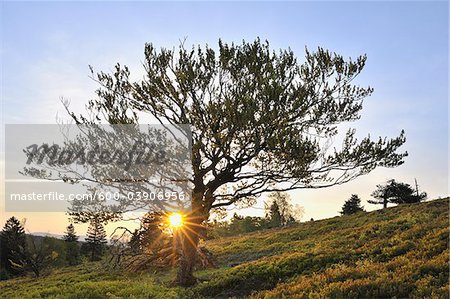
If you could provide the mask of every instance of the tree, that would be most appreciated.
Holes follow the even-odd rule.
[[[367,201],[372,204],[383,204],[383,208],[386,208],[388,203],[400,204],[420,202],[428,196],[425,192],[419,193],[418,190],[414,190],[410,185],[405,183],[397,182],[393,179],[391,179],[384,185],[377,185],[377,189],[370,195],[376,199]]]
[[[71,266],[79,264],[80,260],[80,251],[78,243],[78,236],[76,235],[74,226],[72,223],[67,226],[67,228],[66,232],[63,238],[65,240],[66,246],[66,259],[67,263]]]
[[[395,204],[402,204],[417,203],[427,198],[427,194],[426,192],[422,192],[420,193],[417,186],[416,185],[416,189],[412,188],[409,184],[401,183],[397,183],[397,187],[395,192],[396,194],[397,195],[392,198],[391,202]]]
[[[76,242],[78,241],[78,237],[76,234],[75,229],[73,224],[72,223],[68,225],[64,237],[63,235],[63,239],[67,242]]]
[[[96,261],[100,260],[104,252],[104,248],[107,242],[106,237],[106,233],[104,229],[103,223],[97,219],[93,219],[90,223],[89,228],[88,226],[87,236],[85,240],[87,244],[87,248],[88,248],[91,261]]]
[[[22,262],[26,251],[26,238],[25,231],[23,226],[18,219],[14,217],[9,218],[5,224],[1,233],[1,254],[0,258],[1,264],[1,268],[5,270],[8,274],[15,275],[19,274],[24,271]]]
[[[1,234],[2,253],[1,258],[1,267],[9,273],[13,275],[21,274],[26,271],[33,271],[36,277],[40,276],[42,270],[48,266],[51,262],[57,258],[57,253],[51,249],[51,243],[49,237],[42,238],[30,235],[28,236],[25,235],[25,229],[18,219],[11,217],[6,223]]]
[[[269,227],[281,227],[283,222],[282,217],[283,217],[281,213],[280,208],[277,202],[275,201],[266,207],[267,212],[266,217],[269,222]]]
[[[164,218],[168,216],[161,213],[151,212],[153,213],[147,213],[142,219],[140,228],[135,230],[132,235],[128,245],[131,249],[133,253],[144,253],[151,254],[155,255],[155,253],[160,251],[166,247],[167,243],[172,243],[172,240],[170,234],[164,233],[167,228],[164,224]]]
[[[237,235],[254,231],[262,229],[266,227],[266,220],[260,217],[242,216],[234,213],[232,217],[228,226],[228,235]]]
[[[345,202],[340,213],[343,215],[349,215],[362,211],[364,211],[364,209],[361,205],[361,200],[358,195],[354,194],[352,194],[350,198],[346,201]]]
[[[122,264],[129,270],[136,271],[147,270],[151,268],[162,268],[174,265],[179,257],[175,236],[175,233],[168,223],[168,219],[171,214],[158,212],[150,212],[145,214],[141,220],[140,228],[131,233],[131,237],[128,242],[127,247],[123,252]]]
[[[58,257],[58,252],[54,250],[55,248],[54,239],[47,236],[42,238],[37,236],[29,235],[27,239],[28,239],[28,248],[21,256],[21,260],[20,267],[28,271],[32,271],[36,277],[40,276],[43,270],[47,269]]]
[[[290,197],[288,193],[284,192],[274,192],[269,194],[268,201],[265,205],[266,211],[266,217],[269,222],[269,227],[276,227],[285,226],[292,223],[296,222],[300,220],[304,213],[302,207],[292,205]]]
[[[77,125],[106,122],[113,124],[138,124],[141,115],[149,114],[162,124],[190,124],[192,132],[192,175],[189,179],[192,186],[191,207],[182,243],[183,256],[180,261],[177,277],[179,285],[190,285],[197,282],[193,274],[199,240],[202,236],[202,227],[207,221],[212,210],[231,205],[251,205],[261,193],[308,188],[323,188],[345,183],[380,166],[393,167],[402,164],[406,153],[397,153],[398,148],[405,142],[404,132],[392,139],[380,138],[374,141],[368,136],[360,141],[355,137],[356,131],[351,129],[344,135],[342,147],[330,149],[330,142],[338,133],[338,124],[359,120],[363,100],[373,92],[372,88],[353,85],[353,81],[363,70],[367,56],[361,56],[354,60],[345,60],[342,56],[320,48],[315,52],[306,51],[305,62],[299,63],[292,50],[271,51],[269,43],[256,39],[253,43],[229,44],[219,41],[218,51],[209,47],[186,49],[182,43],[177,51],[165,49],[158,50],[151,44],[145,44],[145,78],[137,82],[130,81],[130,70],[125,66],[117,65],[113,74],[100,73],[91,75],[100,85],[96,99],[89,101],[87,116],[77,116],[68,110]]]

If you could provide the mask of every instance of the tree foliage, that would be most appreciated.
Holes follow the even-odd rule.
[[[263,43],[259,39],[252,43],[227,44],[220,41],[218,54],[210,47],[189,49],[180,46],[178,53],[166,49],[156,50],[152,44],[146,44],[144,66],[147,73],[143,81],[131,82],[129,69],[118,64],[113,74],[100,73],[92,75],[102,86],[97,92],[99,98],[91,101],[88,106],[91,114],[101,119],[105,116],[110,123],[138,123],[140,113],[149,113],[158,120],[176,125],[185,123],[192,125],[194,182],[195,191],[200,191],[206,209],[225,205],[273,190],[270,186],[276,183],[279,189],[315,188],[329,186],[346,182],[379,166],[399,166],[405,154],[395,152],[405,141],[403,133],[398,137],[390,140],[383,138],[373,142],[368,136],[358,143],[354,130],[347,131],[342,148],[329,151],[323,141],[337,135],[337,124],[359,119],[363,99],[372,93],[373,89],[353,85],[352,81],[364,68],[366,56],[346,61],[343,57],[320,48],[315,52],[306,51],[306,61],[300,65],[291,50],[272,52],[268,42]],[[79,123],[94,121],[98,118],[89,119],[71,114]],[[227,184],[240,185],[228,193],[220,187]],[[257,170],[251,173],[244,171],[243,167],[251,167]],[[282,182],[291,183],[285,187],[278,186]]]
[[[369,137],[358,140],[354,129],[347,130],[341,147],[330,148],[331,141],[338,133],[338,124],[358,120],[363,106],[363,100],[373,92],[373,88],[354,85],[354,80],[362,71],[366,62],[366,56],[361,56],[353,60],[320,48],[313,52],[307,50],[304,62],[300,63],[291,49],[276,51],[271,50],[269,44],[258,39],[251,43],[228,44],[220,40],[216,50],[208,46],[188,49],[181,44],[177,51],[165,49],[158,50],[151,44],[146,44],[144,63],[145,75],[143,79],[135,82],[131,80],[128,67],[117,64],[112,74],[101,72],[95,74],[91,67],[93,77],[101,86],[97,91],[98,97],[87,104],[88,115],[77,116],[71,113],[77,124],[90,124],[105,121],[112,124],[137,124],[143,116],[148,114],[161,123],[174,125],[189,124],[192,129],[192,208],[190,234],[184,238],[183,252],[185,256],[179,270],[185,273],[180,284],[190,284],[195,282],[192,272],[199,238],[199,226],[207,220],[212,209],[230,205],[252,204],[261,193],[306,188],[321,188],[345,183],[380,166],[393,167],[400,165],[407,154],[396,152],[405,141],[404,132],[394,139],[381,138],[374,140]]]
[[[21,265],[26,248],[26,238],[25,231],[23,226],[18,219],[13,216],[7,220],[4,226],[0,236],[1,251],[0,256],[1,267],[2,271],[6,271],[2,275],[8,276],[8,274],[13,275],[17,275],[23,272],[23,268],[14,265]]]
[[[291,199],[288,193],[284,192],[274,192],[268,195],[268,200],[265,204],[266,214],[266,218],[269,223],[269,227],[279,227],[284,226],[300,221],[304,213],[303,208],[299,206],[295,206],[291,203]]]
[[[393,179],[390,179],[386,184],[382,185],[383,184],[377,185],[377,189],[370,195],[376,199],[367,201],[372,204],[382,204],[385,209],[389,203],[398,204],[412,203],[416,203],[421,201],[427,197],[426,191],[419,193],[419,191],[413,189],[410,185],[405,183],[397,182]]]
[[[32,271],[36,277],[40,276],[43,270],[50,266],[51,263],[58,257],[58,253],[54,249],[54,245],[49,237],[38,237],[30,235],[26,236],[24,227],[18,219],[12,216],[6,223],[1,233],[1,270],[6,272],[1,274],[7,278],[9,273],[10,276],[18,275],[28,271]]]
[[[130,268],[139,269],[143,269],[153,267],[173,266],[179,256],[174,247],[174,239],[172,234],[169,230],[166,219],[168,215],[156,212],[146,213],[141,222],[140,228],[135,230],[128,244],[131,250],[131,255],[132,257],[128,263]],[[133,256],[137,256],[137,258],[133,258]]]
[[[78,237],[76,234],[75,229],[73,224],[72,223],[67,226],[67,228],[66,232],[63,238],[66,244],[66,259],[67,263],[71,266],[76,265],[80,263],[80,250],[78,242]]]
[[[358,195],[354,194],[352,194],[350,198],[346,201],[345,202],[340,213],[343,215],[349,215],[362,211],[364,211],[364,209],[361,205],[361,200]]]
[[[106,243],[107,243],[106,237],[106,233],[102,222],[97,219],[93,219],[90,223],[85,241],[86,241],[89,252],[91,262],[92,261],[96,261],[100,260],[103,255]]]
[[[59,254],[55,249],[54,239],[48,236],[41,238],[34,236],[30,235],[27,239],[27,248],[22,256],[20,267],[27,271],[32,271],[36,277],[41,276],[42,272],[50,267],[54,261],[58,258]]]

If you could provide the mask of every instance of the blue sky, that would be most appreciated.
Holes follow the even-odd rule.
[[[432,198],[448,194],[448,2],[334,2],[80,2],[1,2],[2,123],[55,123],[56,116],[65,117],[59,98],[64,97],[71,100],[72,109],[80,112],[87,100],[93,97],[96,86],[88,77],[88,64],[99,70],[110,70],[116,62],[129,65],[134,77],[139,79],[142,74],[143,47],[145,42],[152,42],[158,47],[175,47],[186,37],[186,45],[205,44],[215,47],[219,38],[228,42],[252,41],[257,37],[268,40],[274,49],[291,47],[302,62],[306,45],[310,50],[320,46],[350,58],[366,53],[368,57],[367,65],[357,82],[375,88],[374,94],[366,100],[361,121],[352,123],[361,136],[396,136],[402,128],[406,130],[407,142],[404,147],[410,154],[404,166],[394,169],[380,169],[347,185],[326,190],[302,191],[292,193],[295,202],[305,207],[307,219],[334,216],[351,193],[357,193],[366,201],[377,184],[392,178],[412,184],[415,177]],[[43,230],[61,232],[66,223],[46,229],[43,214],[26,215],[31,231]],[[253,209],[245,213],[258,214],[261,210]],[[5,212],[3,217],[11,216]]]

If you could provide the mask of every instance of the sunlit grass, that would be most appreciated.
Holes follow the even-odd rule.
[[[202,242],[219,260],[219,269],[196,270],[196,276],[201,280],[197,286],[190,288],[178,288],[172,284],[175,274],[175,268],[156,272],[151,271],[138,273],[106,270],[101,263],[94,264],[88,263],[80,266],[54,270],[52,274],[36,279],[31,276],[0,282],[0,298],[193,298],[238,297],[253,296],[257,298],[357,298],[407,297],[412,298],[448,298],[448,254],[449,229],[448,224],[448,200],[438,200],[417,204],[407,205],[373,212],[303,223],[289,228],[268,230],[244,235]],[[178,231],[185,234],[193,224],[192,218],[184,215]]]

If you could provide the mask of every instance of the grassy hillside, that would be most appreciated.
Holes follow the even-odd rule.
[[[221,298],[236,297],[271,298],[384,297],[449,298],[449,199],[441,199],[428,202],[397,207],[371,212],[299,224],[290,228],[271,230],[206,242],[204,245],[216,255],[221,266],[217,269],[199,271],[196,275],[203,281],[195,287],[186,289],[171,286],[173,270],[162,273],[125,273],[106,270],[102,264],[93,264],[56,270],[51,275],[37,279],[21,278],[0,283],[0,296],[6,298],[169,298]]]

